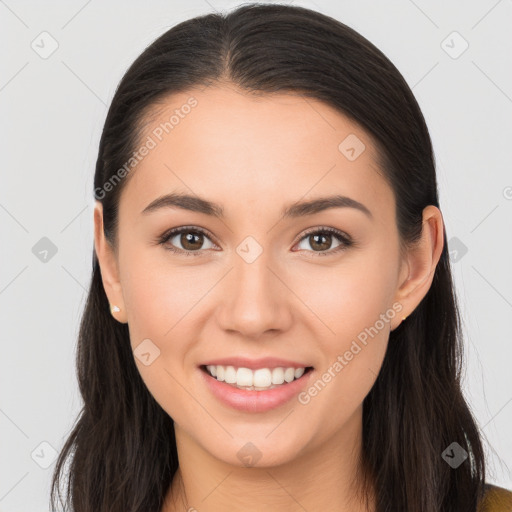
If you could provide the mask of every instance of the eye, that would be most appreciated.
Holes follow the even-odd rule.
[[[166,232],[158,241],[158,243],[163,245],[167,250],[187,256],[193,256],[200,255],[203,243],[205,238],[209,241],[209,236],[206,231],[201,228],[190,226],[184,226]],[[176,247],[175,244],[179,244],[183,247]]]
[[[205,239],[209,241],[211,245],[208,249],[216,246],[210,240],[210,236],[206,231],[201,228],[193,226],[184,226],[182,227],[173,229],[166,232],[157,240],[157,243],[163,245],[166,250],[187,256],[194,256],[201,255],[204,249],[203,245]],[[350,237],[337,229],[326,227],[317,227],[308,231],[301,238],[299,244],[306,240],[314,250],[309,252],[314,252],[319,256],[323,256],[339,252],[346,249],[354,244]],[[332,250],[328,250],[332,244],[333,238],[340,243]],[[181,247],[176,247],[176,245],[181,245]]]
[[[323,256],[339,252],[346,249],[354,244],[350,237],[337,229],[325,227],[315,228],[306,232],[306,234],[301,238],[300,242],[307,241],[313,249],[313,252],[318,253],[318,256]],[[332,243],[334,237],[340,243],[332,250],[328,250]]]

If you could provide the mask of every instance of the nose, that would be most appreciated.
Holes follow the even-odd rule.
[[[254,261],[249,263],[242,258],[235,258],[234,266],[225,278],[225,283],[220,292],[222,296],[217,313],[217,317],[220,328],[226,331],[236,332],[243,338],[258,339],[268,333],[276,334],[289,328],[292,321],[292,304],[293,294],[286,285],[286,278],[283,271],[269,261],[264,253]]]

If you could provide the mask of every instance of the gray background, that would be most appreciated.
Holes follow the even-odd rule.
[[[132,2],[90,0],[33,2],[0,0],[0,34],[2,50],[0,61],[1,176],[0,203],[1,256],[0,275],[1,350],[0,365],[0,512],[48,510],[49,486],[55,452],[60,450],[81,407],[74,367],[77,329],[91,270],[93,239],[93,172],[99,138],[106,111],[121,76],[136,56],[161,33],[182,20],[216,10],[227,10],[241,3],[216,0]],[[413,89],[426,118],[433,140],[438,168],[441,208],[444,215],[464,324],[467,364],[465,391],[487,441],[491,481],[512,489],[512,393],[510,363],[512,355],[512,166],[512,91],[511,50],[512,4],[511,0],[458,2],[416,0],[372,1],[296,1],[292,3],[312,8],[341,20],[372,41],[395,63]],[[58,251],[53,253],[43,236],[48,238]],[[53,44],[59,47],[49,56]]]

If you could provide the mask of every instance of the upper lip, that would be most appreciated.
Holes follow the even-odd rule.
[[[298,362],[274,357],[267,357],[256,359],[251,359],[240,356],[237,357],[220,358],[209,360],[201,364],[201,366],[217,365],[228,366],[233,366],[237,368],[243,367],[251,369],[266,368],[273,368],[280,367],[287,368],[291,367],[296,368],[306,368],[312,366]]]

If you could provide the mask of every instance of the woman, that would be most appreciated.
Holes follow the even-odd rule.
[[[424,118],[406,82],[390,61],[361,35],[334,19],[303,8],[278,5],[245,5],[224,16],[212,14],[183,22],[160,37],[130,67],[117,89],[102,132],[95,177],[95,243],[92,282],[80,330],[77,364],[84,408],[57,462],[52,489],[52,508],[66,458],[73,452],[67,498],[76,512],[151,511],[297,510],[459,512],[511,509],[511,492],[485,484],[484,455],[479,431],[462,393],[460,379],[461,332],[443,220],[439,205],[433,151]]]

